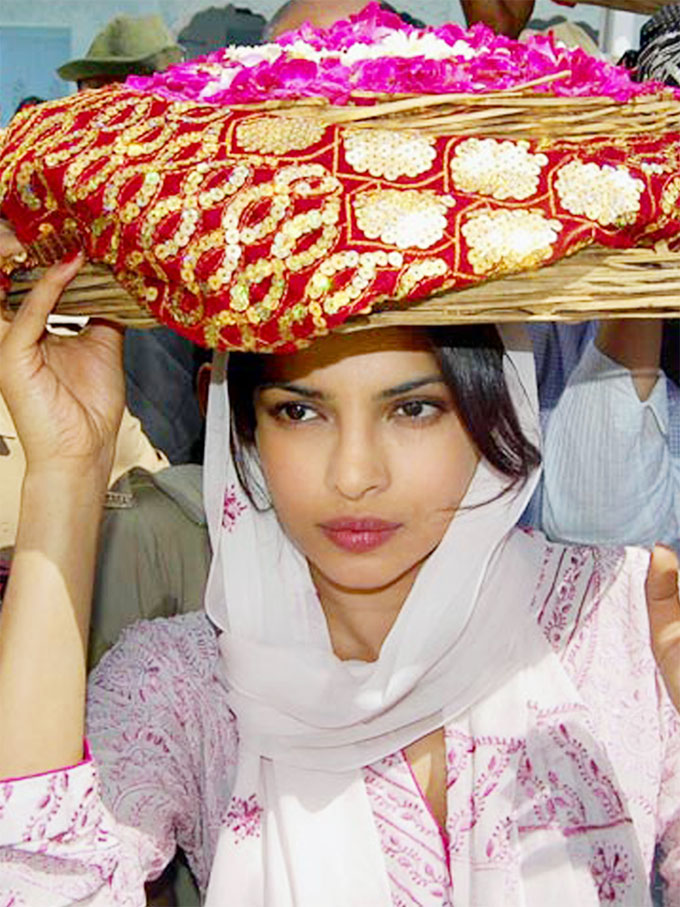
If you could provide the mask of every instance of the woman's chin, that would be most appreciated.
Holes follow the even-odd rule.
[[[345,593],[365,594],[380,593],[393,586],[405,582],[409,577],[412,582],[421,566],[423,561],[414,562],[410,560],[406,562],[394,563],[373,553],[372,555],[346,555],[341,558],[342,563],[338,563],[339,558],[310,560],[310,569],[315,585],[327,585]]]

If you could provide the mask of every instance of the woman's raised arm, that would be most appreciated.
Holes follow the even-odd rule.
[[[82,759],[86,676],[85,657],[98,526],[124,401],[121,332],[110,325],[94,324],[72,339],[45,334],[46,320],[62,291],[83,264],[80,255],[52,267],[26,299],[11,325],[0,331],[0,388],[15,422],[25,452],[27,464],[15,554],[0,621],[0,778],[21,777],[70,765]]]

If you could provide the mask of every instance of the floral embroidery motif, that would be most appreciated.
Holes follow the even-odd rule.
[[[473,738],[453,728],[446,730],[447,747],[451,746],[447,753],[448,773],[453,778],[468,771],[473,762],[474,780],[465,797],[459,801],[454,797],[449,799],[447,826],[451,856],[461,856],[470,847],[470,833],[483,821],[487,808],[491,807],[493,793],[506,780],[508,775],[517,772],[517,765],[524,750],[524,742],[513,738]],[[485,851],[487,859],[493,864],[502,864],[508,862],[510,849],[507,826],[503,825],[494,831],[487,843]]]
[[[229,532],[233,531],[237,521],[241,514],[246,511],[247,507],[238,497],[236,488],[232,483],[227,489],[225,493],[223,509],[222,526]]]
[[[344,135],[345,158],[350,165],[357,173],[368,173],[372,176],[395,180],[401,177],[415,177],[430,170],[437,156],[434,139],[416,132],[402,132],[384,129],[348,129]]]
[[[525,141],[518,142],[471,138],[458,144],[450,165],[452,177],[458,189],[465,192],[487,195],[499,200],[512,199],[526,199],[536,193],[542,168],[549,162],[545,154],[529,154],[529,143]]]
[[[571,213],[584,216],[603,225],[622,225],[634,223],[640,208],[640,197],[645,187],[643,181],[632,176],[626,168],[607,165],[599,165],[593,162],[587,163],[575,160],[559,169],[555,185],[558,196],[563,207]]]
[[[280,155],[295,151],[303,150],[316,144],[322,139],[326,129],[324,125],[310,118],[277,116],[265,117],[258,116],[244,121],[237,127],[236,134],[238,143],[245,151]]]
[[[484,211],[473,213],[461,229],[469,247],[468,258],[476,274],[508,273],[538,266],[552,255],[552,247],[563,227],[558,220],[545,218],[540,212],[523,210],[501,210],[497,211]]]
[[[263,810],[254,794],[245,799],[233,796],[223,822],[231,830],[238,843],[250,837],[259,837],[261,833],[261,818]]]
[[[539,622],[548,641],[555,652],[560,652],[568,641],[579,617],[579,609],[584,593],[582,586],[584,575],[589,577],[592,569],[590,551],[586,548],[575,548],[570,550],[569,555],[561,561],[553,596],[549,603],[550,607],[539,614]]]
[[[581,791],[581,799],[586,802],[586,791],[593,799],[589,807],[591,826],[596,819],[607,825],[628,822],[628,816],[614,777],[610,774],[612,767],[602,767],[598,761],[599,757],[564,723],[550,729],[549,735],[556,747],[565,756],[582,785],[578,785],[576,789]]]
[[[597,885],[599,901],[607,903],[615,903],[621,899],[628,885],[631,874],[631,868],[627,856],[616,847],[601,845],[595,849],[594,857],[590,862],[589,867],[594,880]]]
[[[452,907],[452,883],[447,859],[446,840],[425,803],[404,755],[401,751],[386,757],[381,761],[363,769],[363,776],[385,859],[394,907]]]
[[[365,192],[357,196],[354,207],[357,223],[361,231],[371,239],[379,239],[398,248],[428,248],[442,240],[447,226],[447,210],[454,205],[452,199],[426,191],[388,189]]]

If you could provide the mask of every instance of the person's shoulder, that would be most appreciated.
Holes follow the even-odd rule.
[[[219,654],[215,630],[204,611],[197,611],[173,617],[139,621],[123,630],[117,642],[103,658],[93,673],[90,683],[107,682],[113,677],[124,683],[123,677],[142,674],[146,679],[153,675],[180,676],[203,684],[213,678]]]
[[[564,544],[547,540],[541,533],[531,532],[530,536],[540,563],[532,607],[540,626],[555,651],[563,650],[580,630],[592,622],[607,618],[610,613],[637,615],[637,623],[644,612],[644,581],[650,553],[640,548]]]
[[[120,477],[107,494],[106,506],[108,517],[115,517],[122,511],[132,511],[137,521],[141,519],[166,521],[171,518],[176,524],[179,519],[185,519],[203,528],[205,524],[202,485],[202,467],[197,464],[182,464],[153,472],[139,466],[133,468]]]
[[[222,679],[216,633],[204,612],[195,612],[184,615],[138,622],[122,632],[119,640],[101,660],[89,676],[87,701],[88,733],[98,757],[108,745],[117,751],[122,727],[127,738],[146,737],[152,732],[161,739],[191,741],[185,751],[196,754],[200,736],[217,741],[231,754],[237,738],[235,718],[230,708],[226,686]]]

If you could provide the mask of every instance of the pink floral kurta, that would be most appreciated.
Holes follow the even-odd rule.
[[[647,559],[644,553],[549,546],[537,535],[533,543],[545,549],[540,581],[527,600],[582,699],[563,704],[555,745],[579,776],[579,787],[567,786],[556,767],[533,764],[526,739],[499,737],[476,738],[463,719],[445,727],[448,768],[448,828],[439,829],[402,752],[364,769],[364,777],[386,860],[395,907],[444,907],[456,903],[470,907],[490,907],[462,881],[470,875],[470,835],[485,835],[484,865],[509,868],[517,857],[508,828],[518,826],[517,816],[509,816],[504,828],[485,826],[485,796],[498,785],[512,784],[533,808],[529,824],[560,823],[576,841],[583,831],[588,868],[601,904],[639,906],[630,899],[632,862],[603,831],[632,820],[645,864],[650,873],[656,844],[663,846],[668,903],[680,905],[680,724],[658,679],[650,652],[643,589]],[[227,706],[214,632],[203,614],[138,624],[101,663],[90,683],[88,726],[94,756],[75,767],[32,778],[0,782],[0,907],[59,907],[70,904],[143,906],[144,881],[159,874],[179,844],[185,851],[201,888],[206,888],[221,823],[228,822],[237,836],[259,835],[261,811],[257,802],[230,802],[238,750],[237,722]],[[617,781],[584,756],[569,731],[569,715],[586,704],[590,723],[606,746]],[[601,842],[593,831],[594,824],[603,829]]]

